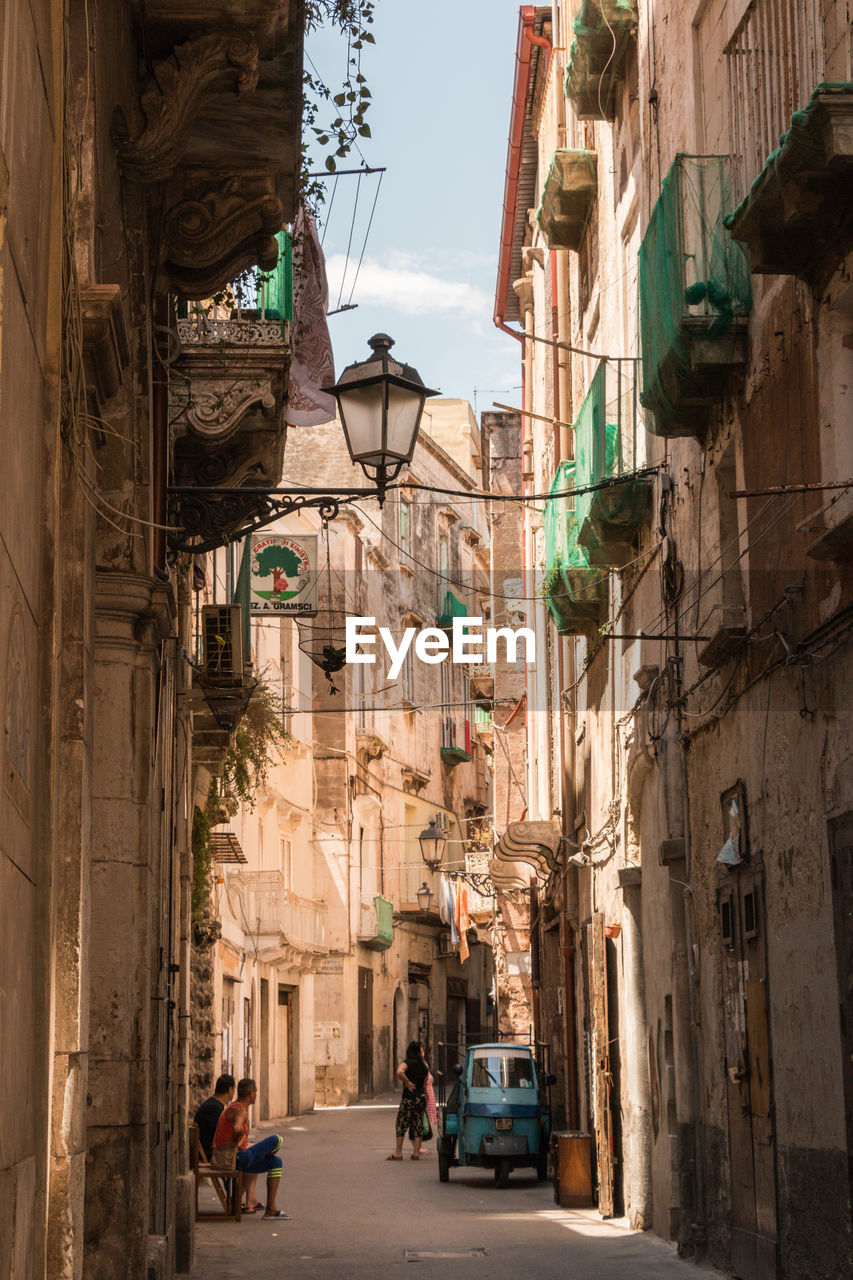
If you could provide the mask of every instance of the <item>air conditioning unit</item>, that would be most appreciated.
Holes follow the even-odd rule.
[[[450,931],[443,931],[438,935],[437,946],[437,953],[439,958],[445,958],[457,955],[457,950],[453,945],[451,939]]]
[[[206,680],[230,683],[242,680],[244,663],[242,623],[242,609],[240,604],[202,606],[202,643],[204,676]]]

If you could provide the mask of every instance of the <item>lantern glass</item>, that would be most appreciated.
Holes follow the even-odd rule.
[[[425,400],[424,395],[410,388],[388,383],[387,423],[384,444],[385,453],[393,460],[410,461],[414,451],[417,433]]]
[[[363,465],[380,466],[384,460],[383,421],[385,413],[385,387],[378,381],[371,385],[342,388],[339,395],[339,405],[343,428],[351,459]]]

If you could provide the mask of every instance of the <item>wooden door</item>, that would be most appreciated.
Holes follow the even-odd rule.
[[[270,1118],[270,1091],[271,1057],[269,1017],[269,980],[261,978],[260,983],[260,1052],[259,1075],[259,1118],[264,1119]]]
[[[592,1008],[592,1084],[598,1179],[598,1210],[602,1217],[614,1216],[614,1195],[611,1098],[610,1042],[608,1012],[605,921],[603,913],[596,913],[589,926],[589,945],[588,950],[590,967],[589,986]]]
[[[719,894],[720,927],[724,950],[725,1042],[731,1178],[732,1234],[731,1251],[733,1272],[742,1280],[777,1280],[777,1250],[775,1154],[763,883],[761,868],[752,865],[733,872]]]
[[[374,1092],[373,1081],[373,1046],[374,1042],[373,1019],[373,973],[370,968],[359,966],[358,973],[358,1088],[360,1097],[373,1097]]]
[[[291,1016],[290,992],[279,984],[276,1014],[276,1047],[277,1087],[275,1099],[275,1115],[289,1115],[291,1110],[290,1101]]]

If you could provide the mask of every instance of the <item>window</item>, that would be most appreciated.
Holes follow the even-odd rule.
[[[401,497],[399,504],[399,540],[402,562],[407,564],[409,555],[410,543],[410,522],[411,518],[410,503]]]
[[[788,129],[792,113],[805,106],[812,91],[824,78],[824,34],[817,0],[752,0],[724,49],[728,78],[730,143],[736,166],[739,196],[746,194],[750,184],[762,169],[769,154],[777,145],[780,134]]]
[[[532,1060],[527,1054],[496,1053],[492,1051],[475,1051],[471,1084],[473,1088],[534,1088],[535,1084]]]
[[[368,694],[367,669],[366,664],[353,664],[353,681],[352,686],[353,708],[356,713],[356,724],[358,729],[365,729],[367,725],[367,698]]]
[[[280,842],[281,858],[281,871],[284,888],[288,890],[292,888],[291,881],[292,868],[291,865],[291,841],[283,837]]]
[[[414,705],[415,699],[414,692],[415,686],[414,665],[413,648],[411,645],[406,654],[403,665],[401,674],[402,680],[402,700],[407,703]]]

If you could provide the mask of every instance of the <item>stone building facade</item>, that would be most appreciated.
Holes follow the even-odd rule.
[[[0,1256],[16,1277],[160,1277],[189,1266],[193,1245],[187,1144],[190,816],[200,764],[191,698],[189,562],[166,545],[181,517],[167,508],[167,485],[176,479],[167,374],[179,343],[169,298],[209,295],[251,264],[273,265],[276,232],[295,216],[300,151],[302,6],[246,0],[186,5],[11,0],[0,8],[0,586],[0,701],[4,718],[0,799],[0,990],[0,1041],[6,1085],[0,1149]],[[239,475],[222,442],[239,434],[239,415],[225,424],[209,416],[179,456],[212,462],[226,481]],[[263,448],[249,440],[238,465],[279,464],[284,435],[280,400],[271,403]]]
[[[388,1090],[409,1039],[421,1037],[434,1064],[439,1043],[491,1025],[491,901],[468,888],[472,924],[467,960],[451,947],[449,930],[438,914],[439,875],[427,869],[417,838],[435,817],[447,838],[442,869],[450,875],[473,866],[485,872],[487,859],[473,836],[488,808],[491,762],[490,690],[477,693],[477,671],[458,665],[427,666],[413,657],[392,680],[383,648],[377,644],[375,665],[348,664],[327,676],[318,664],[314,666],[313,715],[315,893],[327,902],[327,960],[314,975],[316,1105],[340,1105]],[[328,526],[329,570],[321,569],[320,606],[308,643],[315,651],[343,645],[344,616],[374,617],[398,639],[405,627],[449,627],[454,610],[489,619],[488,536],[484,513],[472,499],[434,495],[420,485],[468,492],[481,482],[480,434],[467,402],[434,400],[428,402],[405,487],[390,493],[382,509],[371,499],[350,506]],[[360,487],[360,475],[348,459],[339,423],[292,432],[288,445],[287,470],[296,481],[313,476],[316,456],[324,457],[324,479],[332,488]],[[429,909],[421,910],[416,894],[424,883],[433,891]],[[328,571],[331,614],[322,609]]]
[[[521,7],[495,319],[519,341],[524,384],[519,446],[527,495],[555,495],[523,517],[528,589],[548,607],[546,661],[528,687],[526,822],[510,825],[504,860],[528,843],[539,907],[531,935],[533,986],[540,1028],[563,1026],[566,1124],[594,1132],[599,1211],[619,1213],[745,1279],[846,1275],[851,1267],[850,882],[850,476],[850,227],[851,15],[847,4],[585,1]]]

